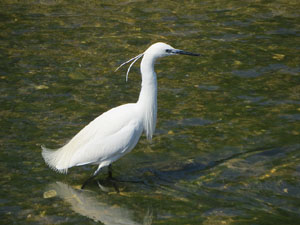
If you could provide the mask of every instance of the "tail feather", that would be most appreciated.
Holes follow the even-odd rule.
[[[56,150],[49,149],[42,145],[41,147],[42,149],[42,155],[47,165],[52,169],[60,173],[68,174],[67,173],[69,167],[68,164],[68,162],[64,161],[64,153],[63,148],[60,148]]]

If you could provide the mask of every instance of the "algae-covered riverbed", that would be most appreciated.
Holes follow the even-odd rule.
[[[187,1],[67,1],[60,0],[21,1],[3,0],[0,4],[0,124],[1,128],[0,139],[0,224],[271,224],[296,224],[300,219],[300,28],[299,18],[300,4],[297,0],[253,1],[227,1],[223,0]],[[106,181],[106,169],[98,176],[99,186],[96,180],[87,185],[83,191],[78,188],[96,168],[92,166],[70,168],[68,175],[58,174],[46,166],[41,155],[41,145],[56,149],[64,144],[89,122],[110,108],[137,100],[141,81],[138,63],[132,68],[127,84],[125,80],[126,68],[113,72],[121,63],[139,54],[152,44],[159,41],[165,42],[177,48],[203,54],[202,58],[178,56],[161,59],[155,66],[158,77],[158,116],[157,127],[152,143],[148,143],[144,135],[132,152],[116,162],[113,166],[116,183]],[[120,192],[116,193],[115,184]]]

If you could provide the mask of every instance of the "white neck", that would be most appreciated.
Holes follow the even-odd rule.
[[[152,136],[155,130],[156,121],[157,113],[157,81],[156,74],[154,70],[154,64],[156,59],[151,55],[146,53],[143,57],[140,68],[142,76],[141,92],[140,93],[139,98],[137,103],[143,113],[144,126],[144,130],[146,133],[147,139],[150,140],[152,139]]]

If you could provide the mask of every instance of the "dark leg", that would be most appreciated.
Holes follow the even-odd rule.
[[[108,167],[108,178],[111,179],[112,179],[112,168],[111,163]]]
[[[117,183],[113,182],[113,184],[114,188],[117,193],[120,193],[119,188],[118,189]]]
[[[95,174],[93,175],[86,180],[81,187],[81,189],[85,189],[84,188],[86,185],[88,183],[95,178],[97,174]]]
[[[98,167],[98,168],[91,177],[90,177],[85,181],[81,187],[81,189],[85,189],[84,188],[87,184],[88,183],[96,177],[99,172],[101,168],[102,167]],[[111,163],[108,167],[108,179],[112,179],[112,172]]]
[[[85,189],[84,188],[86,185],[88,183],[97,176],[97,175],[100,171],[101,168],[100,165],[99,166],[92,176],[87,179],[83,184],[81,188],[81,189]]]

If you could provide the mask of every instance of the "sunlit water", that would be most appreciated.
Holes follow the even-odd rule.
[[[0,215],[1,224],[120,224],[297,224],[300,220],[300,47],[299,19],[300,5],[297,0],[253,1],[182,1],[79,1],[29,1],[25,3],[5,0],[0,3],[0,80],[1,90]],[[203,57],[168,57],[158,62],[156,69],[158,76],[158,123],[153,142],[149,144],[143,136],[135,149],[113,165],[116,182],[106,181],[106,170],[99,177],[100,181],[90,183],[84,191],[77,189],[95,168],[89,166],[70,169],[68,176],[58,174],[47,167],[42,159],[40,145],[56,148],[64,144],[91,120],[112,107],[137,100],[140,87],[139,68],[135,66],[129,76],[129,82],[125,83],[125,69],[114,73],[115,69],[119,64],[143,51],[158,40],[184,50],[201,53]]]

